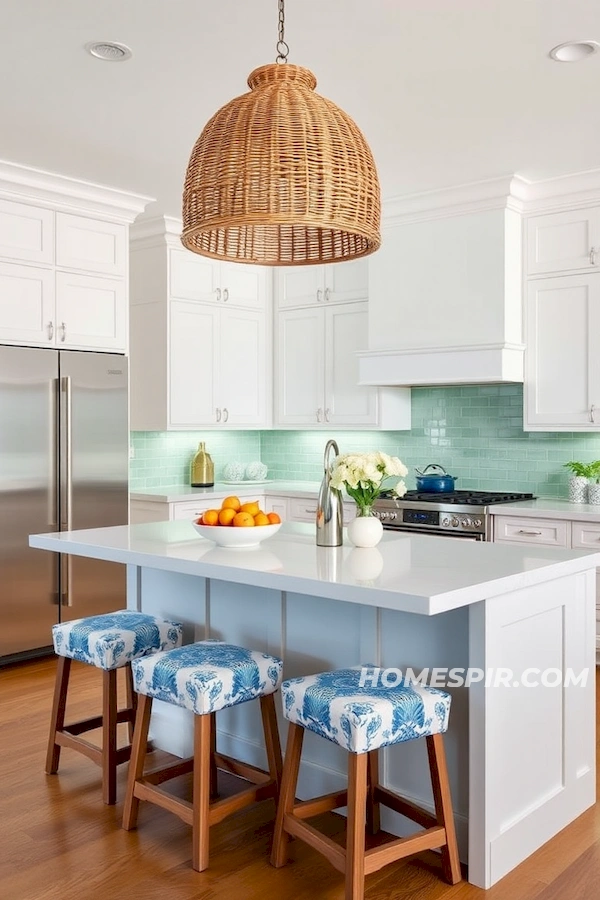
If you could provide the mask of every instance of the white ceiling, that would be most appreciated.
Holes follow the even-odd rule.
[[[600,39],[600,4],[595,0],[286,0],[286,38],[291,48],[290,61],[313,69],[320,91],[352,115],[367,137],[378,165],[384,198],[514,173],[533,180],[600,167],[600,52],[579,64],[557,64],[548,59],[548,49],[568,39]],[[1,0],[3,45],[0,60],[0,158],[153,196],[160,202],[153,210],[179,216],[181,187],[189,152],[206,121],[220,106],[246,89],[246,77],[253,68],[275,60],[277,0]],[[115,40],[132,46],[134,57],[125,63],[98,62],[84,52],[83,45],[92,40]]]

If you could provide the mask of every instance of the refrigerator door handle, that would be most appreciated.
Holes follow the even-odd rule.
[[[61,390],[63,401],[64,438],[63,443],[64,477],[61,516],[61,530],[68,531],[72,529],[72,495],[73,491],[72,476],[72,403],[71,376],[62,376],[61,381]],[[71,554],[61,554],[61,602],[63,606],[72,606],[72,600],[70,594],[70,588],[72,569]]]

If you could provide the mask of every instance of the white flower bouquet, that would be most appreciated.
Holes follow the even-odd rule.
[[[404,478],[409,471],[399,458],[390,456],[382,452],[371,452],[362,454],[342,454],[334,460],[331,471],[331,487],[338,490],[345,488],[346,492],[356,503],[359,517],[372,515],[372,506],[383,490],[391,490],[396,496],[401,497],[407,492],[404,480],[399,480],[394,487],[384,483],[390,477]]]

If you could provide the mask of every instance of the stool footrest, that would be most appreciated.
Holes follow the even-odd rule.
[[[78,751],[97,764],[102,766],[102,750],[85,739],[75,736],[63,731],[64,732],[57,732],[54,739],[56,744],[61,747],[64,747]]]
[[[214,756],[217,768],[228,772],[256,784],[265,784],[271,781],[271,775],[263,770],[249,764],[225,755],[217,753]]]
[[[275,782],[270,779],[267,783],[253,786],[238,792],[230,797],[224,798],[211,803],[209,807],[209,825],[211,826],[218,823],[233,813],[238,811],[256,802],[259,802],[271,798],[276,798]]]
[[[159,785],[167,781],[182,775],[188,774],[193,771],[193,757],[177,761],[168,765],[148,772],[144,774],[144,782],[151,785]]]
[[[429,828],[438,824],[437,817],[413,803],[401,797],[380,785],[376,785],[374,791],[374,797],[376,802],[381,802],[387,807],[400,814],[410,819],[425,828]]]
[[[392,862],[425,850],[438,848],[444,846],[447,840],[445,827],[441,826],[435,826],[424,831],[391,841],[380,847],[373,848],[365,851],[364,871],[366,875],[378,870]]]
[[[284,819],[284,827],[286,832],[295,837],[299,838],[326,857],[337,870],[344,873],[346,868],[346,851],[330,838],[306,822],[298,820],[293,814],[285,814]]]
[[[293,809],[293,813],[296,818],[302,820],[330,811],[346,806],[348,792],[346,790],[339,792],[334,792],[320,797],[305,801],[295,803]]]
[[[103,724],[103,718],[101,714],[87,719],[78,721],[64,726],[62,730],[74,736],[93,730],[101,728]],[[135,718],[135,709],[124,708],[124,709],[117,711],[116,720],[118,724],[133,722]]]
[[[193,823],[193,807],[192,803],[183,799],[176,797],[161,787],[157,785],[148,784],[144,781],[139,781],[135,783],[134,796],[140,800],[149,801],[158,806],[178,816],[185,823],[191,826]]]

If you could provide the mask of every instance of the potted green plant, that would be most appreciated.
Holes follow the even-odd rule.
[[[569,498],[570,502],[583,503],[587,502],[588,496],[588,480],[590,473],[590,465],[576,461],[569,461],[563,465],[572,473],[569,479]]]
[[[592,504],[600,504],[600,460],[597,460],[589,464],[588,470],[588,502]]]

